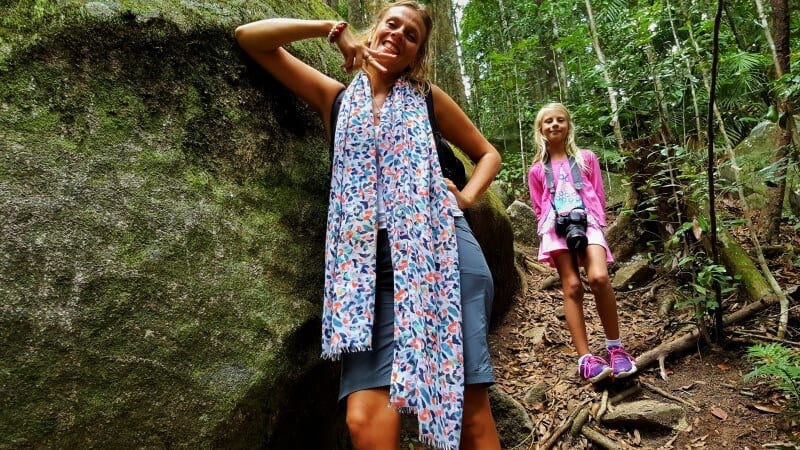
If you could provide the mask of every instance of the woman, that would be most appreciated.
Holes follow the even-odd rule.
[[[405,0],[387,5],[380,11],[365,40],[357,39],[346,23],[326,20],[267,19],[237,27],[236,36],[242,48],[271,74],[320,114],[327,130],[334,130],[334,152],[327,234],[325,296],[323,316],[323,357],[343,357],[340,399],[347,398],[347,424],[356,449],[395,449],[399,446],[400,412],[414,412],[418,417],[421,441],[438,448],[499,449],[499,441],[489,405],[488,386],[494,382],[486,337],[493,290],[490,273],[462,213],[484,193],[500,167],[500,156],[448,94],[426,80],[432,19],[418,2]],[[357,74],[344,92],[337,122],[331,123],[333,102],[345,85],[292,56],[282,45],[308,38],[326,38],[344,54],[343,70]],[[477,164],[470,180],[461,190],[441,175],[426,110],[425,94],[431,90],[440,131]]]

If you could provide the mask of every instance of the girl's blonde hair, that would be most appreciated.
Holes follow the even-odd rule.
[[[585,162],[582,157],[579,147],[575,144],[575,128],[569,111],[562,103],[555,102],[544,105],[538,112],[534,123],[534,141],[536,152],[532,164],[539,162],[545,162],[549,159],[549,155],[547,151],[547,141],[541,131],[542,121],[546,111],[555,110],[564,114],[567,120],[568,130],[566,141],[565,143],[567,155],[572,157],[581,169],[585,169]]]
[[[427,93],[430,88],[429,76],[431,64],[430,48],[429,44],[433,28],[433,19],[427,8],[422,4],[415,0],[399,0],[385,5],[378,13],[369,28],[366,34],[366,43],[369,47],[372,40],[378,24],[385,17],[389,10],[395,7],[406,7],[415,11],[420,15],[425,27],[425,35],[419,46],[417,54],[417,59],[414,65],[407,68],[404,75],[415,87],[423,93]]]

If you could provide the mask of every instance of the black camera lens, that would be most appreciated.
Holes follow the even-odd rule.
[[[566,212],[560,212],[556,217],[556,233],[560,236],[565,237],[568,249],[574,252],[579,252],[585,250],[588,244],[588,240],[586,235],[587,223],[587,218],[585,210],[581,208],[576,208]]]

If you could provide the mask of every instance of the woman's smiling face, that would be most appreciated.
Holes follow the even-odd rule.
[[[372,37],[371,48],[394,57],[380,58],[380,62],[391,72],[402,72],[417,63],[420,49],[427,37],[427,31],[423,20],[419,13],[411,8],[403,6],[398,6],[388,9],[377,25]]]

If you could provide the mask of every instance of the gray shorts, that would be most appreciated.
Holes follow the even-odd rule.
[[[465,384],[494,384],[494,379],[488,346],[488,327],[494,293],[492,277],[481,249],[464,217],[455,217],[459,260],[462,306],[462,330],[464,346]],[[343,354],[339,400],[343,399],[351,393],[359,390],[389,386],[393,353],[393,323],[394,319],[393,274],[388,238],[385,230],[380,230],[378,237],[376,307],[373,328],[373,346],[371,351]]]

